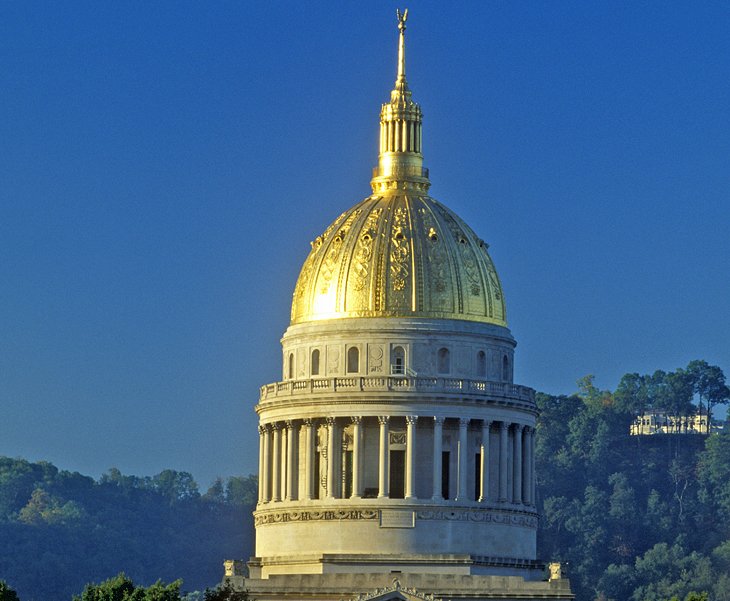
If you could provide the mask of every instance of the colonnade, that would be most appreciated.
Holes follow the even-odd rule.
[[[406,428],[405,433],[405,462],[404,495],[406,500],[416,500],[416,463],[419,421],[432,423],[432,452],[433,468],[430,500],[442,502],[443,479],[444,424],[447,418],[452,424],[458,420],[458,442],[450,448],[456,451],[456,492],[448,496],[454,501],[523,504],[531,507],[535,502],[534,427],[512,422],[477,419],[405,415]],[[338,458],[341,449],[342,429],[352,424],[352,443],[351,488],[346,497],[356,499],[364,497],[363,466],[364,450],[363,446],[364,416],[290,420],[259,425],[260,442],[259,455],[259,503],[265,503],[319,498],[319,482],[315,480],[317,471],[317,427],[326,426],[326,446],[322,450],[326,463],[325,498],[344,498],[342,487],[336,484],[342,481],[343,467]],[[365,416],[378,419],[378,464],[377,499],[390,498],[390,432],[391,416]],[[479,479],[468,477],[470,437],[477,436],[479,456]],[[496,457],[492,457],[490,440],[495,434],[491,428],[494,423],[498,440]],[[497,485],[490,488],[490,471],[497,474]],[[490,470],[490,464],[498,460],[496,469]],[[303,436],[303,446],[298,440]],[[494,488],[498,494],[489,493]],[[476,494],[472,492],[478,483]]]

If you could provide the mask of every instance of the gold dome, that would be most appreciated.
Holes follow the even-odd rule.
[[[397,194],[384,196],[372,195],[338,217],[312,244],[312,249],[302,268],[293,296],[291,320],[293,324],[314,320],[356,317],[420,317],[458,319],[506,325],[505,306],[500,282],[485,243],[454,213],[431,197]]]
[[[294,291],[291,318],[292,324],[325,319],[359,317],[420,317],[468,320],[506,326],[505,306],[500,282],[485,243],[457,216],[442,204],[427,195],[430,184],[427,170],[423,168],[422,143],[422,113],[419,105],[413,101],[405,76],[405,23],[406,14],[399,14],[399,43],[397,79],[389,103],[383,104],[380,115],[380,144],[379,165],[375,168],[371,184],[374,194],[341,215],[312,244],[312,249],[302,268]]]

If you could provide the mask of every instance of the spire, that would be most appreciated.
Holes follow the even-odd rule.
[[[380,139],[379,164],[374,170],[371,184],[374,192],[384,193],[390,190],[414,189],[426,192],[429,186],[428,170],[423,168],[422,145],[422,113],[419,105],[412,100],[412,95],[406,80],[405,57],[405,32],[408,9],[396,12],[399,35],[397,75],[394,88],[390,95],[390,102],[383,104],[380,113]]]
[[[397,9],[396,13],[398,21],[399,36],[398,59],[398,71],[395,85],[395,89],[403,92],[408,90],[406,78],[405,61],[405,38],[406,22],[408,14],[408,9],[405,9],[402,15],[399,9]]]

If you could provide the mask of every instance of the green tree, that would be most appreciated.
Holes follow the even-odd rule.
[[[15,590],[9,587],[9,586],[4,580],[0,580],[0,601],[19,601],[19,598]]]
[[[135,586],[132,580],[123,573],[122,573],[99,584],[88,584],[80,596],[73,596],[74,601],[180,601],[180,588],[182,581],[178,580],[168,584],[164,584],[159,580],[149,587]]]
[[[659,543],[646,552],[642,557],[637,558],[635,566],[636,580],[639,584],[630,598],[634,601],[665,601],[675,596],[680,599],[685,598],[689,593],[699,591],[708,591],[712,589],[714,577],[709,558],[696,552],[686,553],[683,547],[679,544],[669,545],[665,543]]]
[[[707,433],[709,434],[711,430],[711,425],[712,407],[718,404],[727,404],[730,399],[730,389],[726,384],[725,376],[721,368],[717,366],[712,366],[703,360],[696,360],[689,363],[686,370],[691,379],[694,393],[698,395],[699,401],[699,407],[701,415],[703,400],[707,408]]]
[[[231,584],[230,579],[226,578],[224,583],[212,589],[205,589],[204,601],[249,601],[249,596],[248,591],[244,590],[245,591],[236,590]]]
[[[258,478],[253,474],[248,476],[233,476],[228,478],[226,484],[226,498],[227,502],[237,505],[253,505],[257,503],[258,489]]]

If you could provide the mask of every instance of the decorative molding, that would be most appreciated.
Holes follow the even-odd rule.
[[[406,445],[406,432],[402,430],[391,430],[389,433],[389,441],[391,445]]]
[[[386,587],[378,588],[368,593],[361,593],[356,597],[351,598],[349,601],[374,601],[392,593],[402,593],[396,599],[415,599],[425,601],[442,601],[441,598],[437,598],[432,594],[423,593],[412,587],[402,587],[398,579],[394,578],[392,587]]]
[[[444,510],[426,510],[417,512],[417,519],[422,520],[436,520],[459,521],[482,522],[489,522],[499,524],[526,527],[537,529],[538,525],[538,518],[535,516],[494,511],[454,510],[442,509]]]
[[[430,510],[416,510],[416,520],[433,521],[458,521],[477,522],[531,528],[536,529],[538,525],[537,515],[494,510],[456,508],[452,510],[445,508]],[[307,521],[379,520],[380,509],[372,508],[364,509],[316,510],[290,510],[258,512],[254,514],[256,527],[263,525]]]
[[[376,509],[366,509],[364,510],[332,510],[320,511],[314,510],[302,511],[290,510],[292,511],[270,512],[263,514],[255,514],[255,526],[257,527],[261,525],[292,522],[313,521],[370,520],[379,520],[379,511]]]

